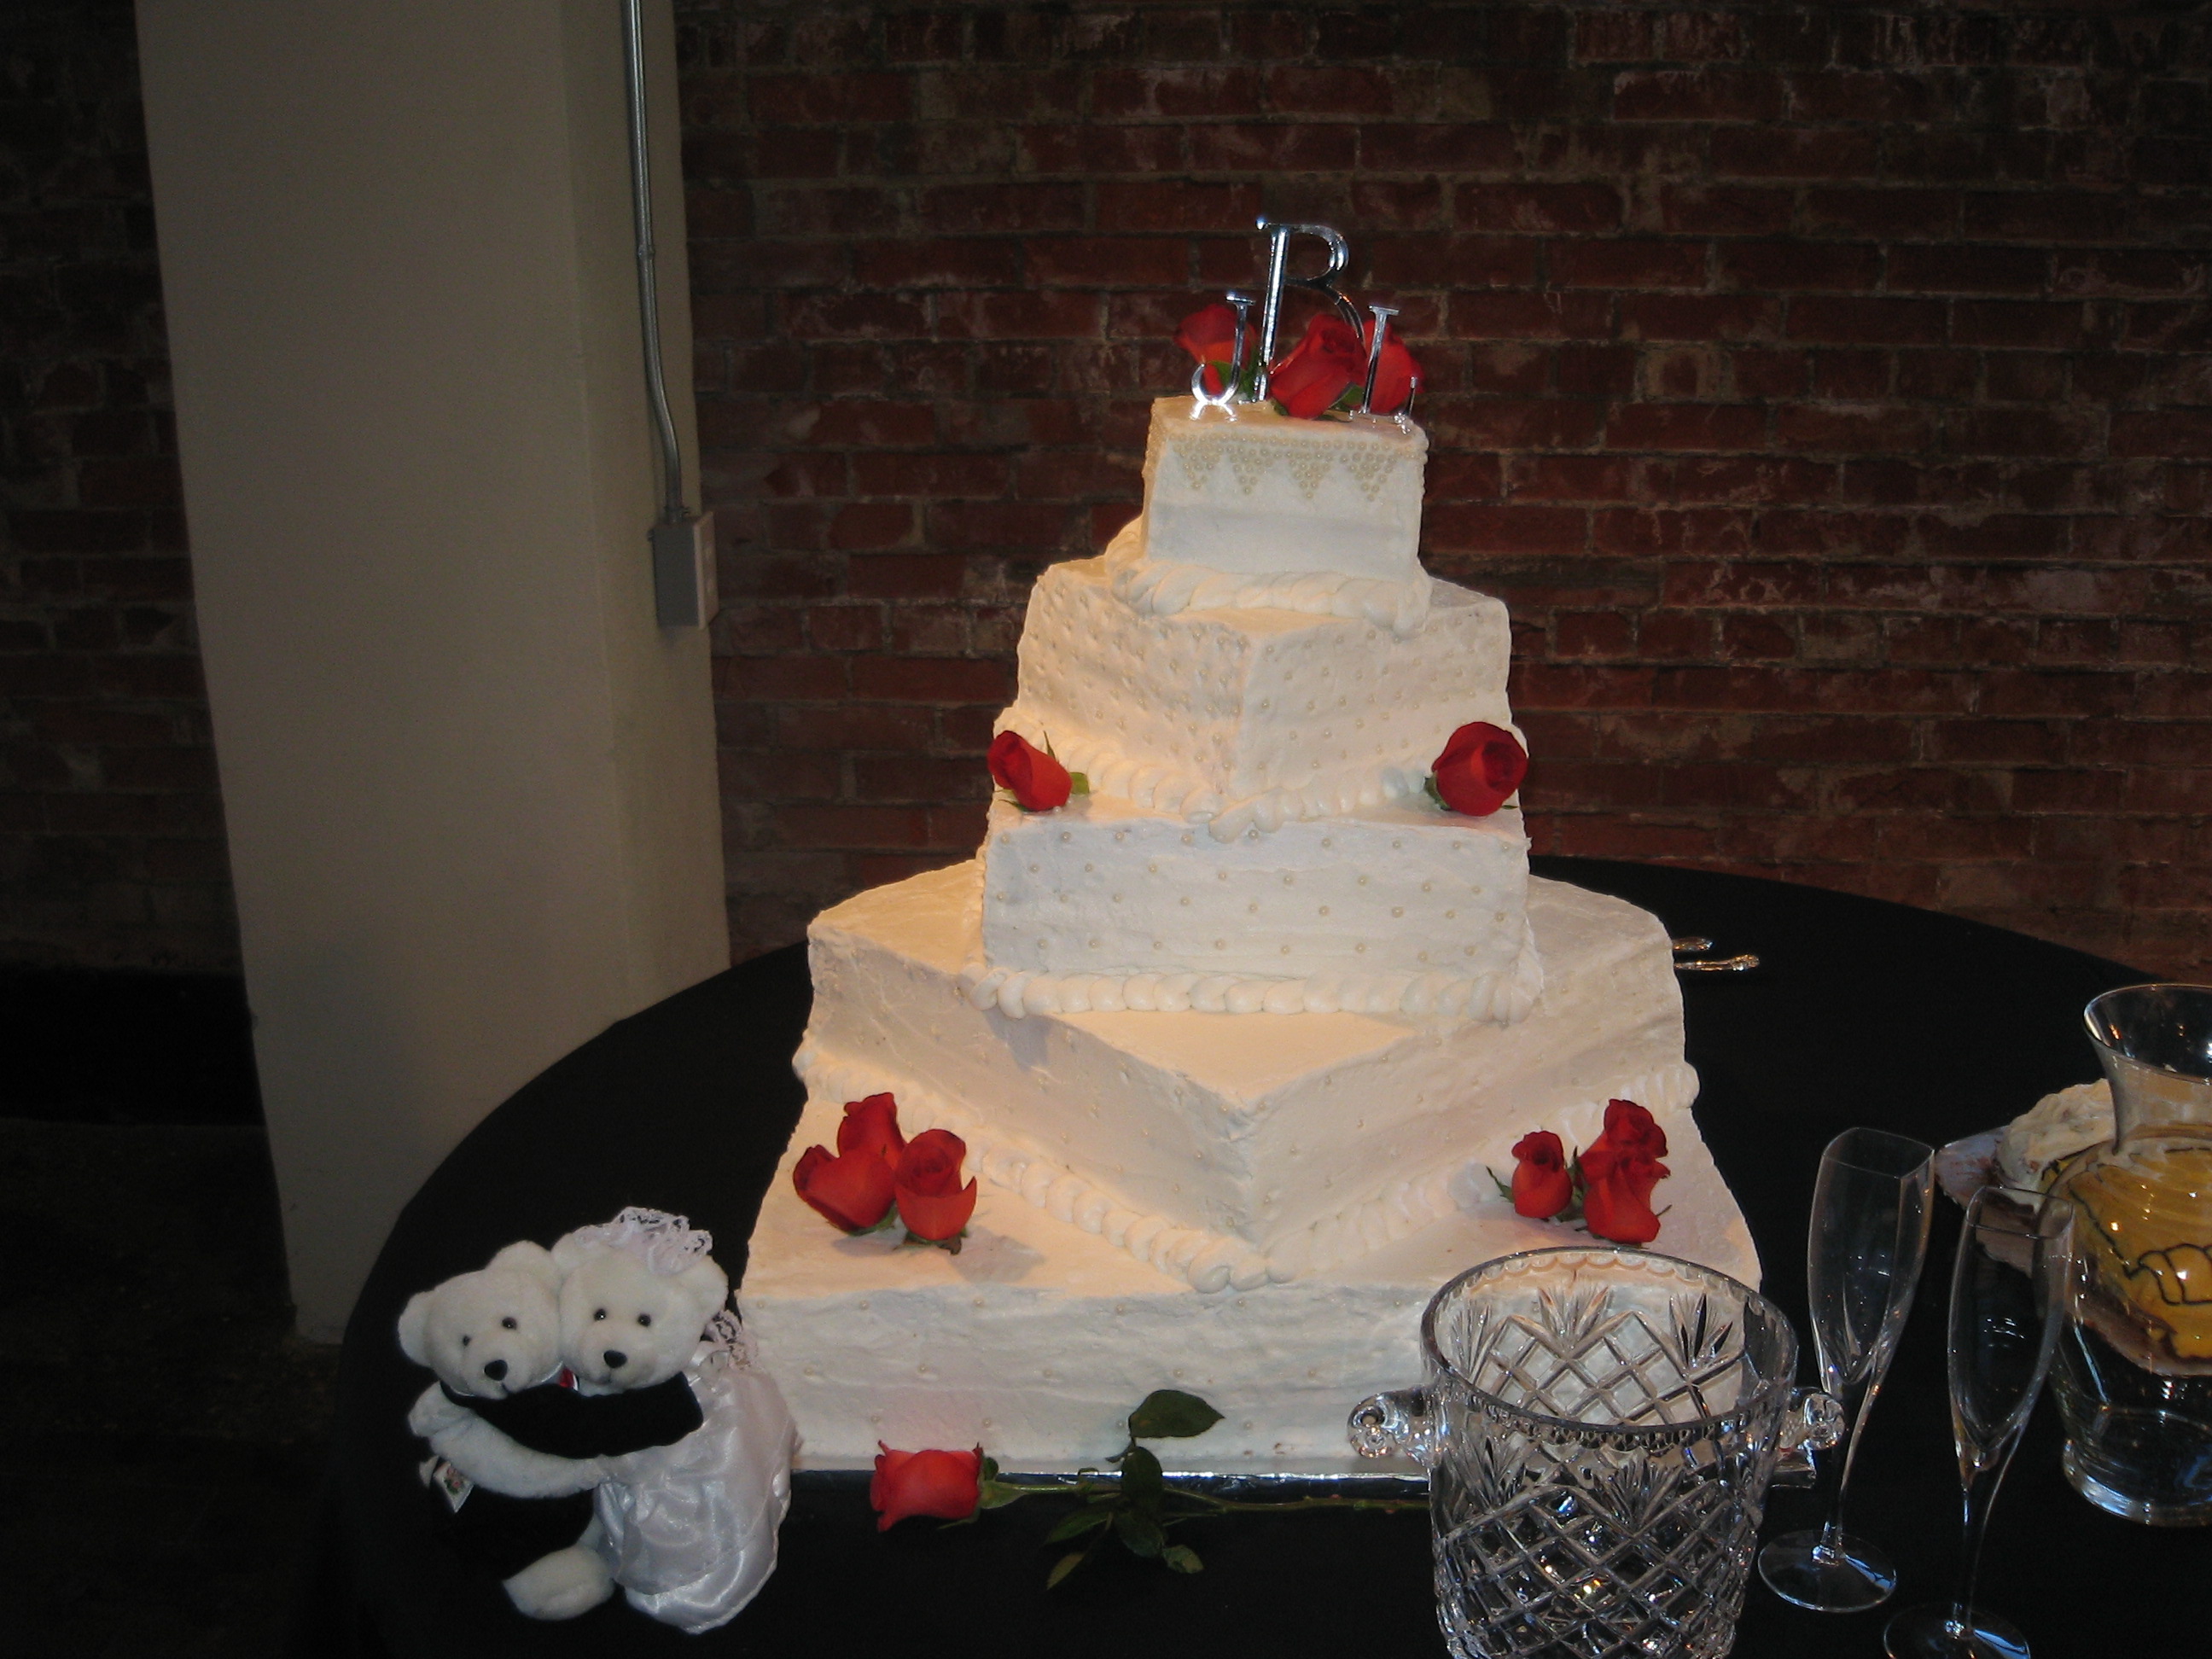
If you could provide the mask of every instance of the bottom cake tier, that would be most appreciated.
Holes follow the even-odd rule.
[[[1498,1255],[1586,1240],[1577,1227],[1517,1217],[1484,1170],[1509,1171],[1510,1142],[1540,1126],[1585,1146],[1596,1135],[1608,1096],[1634,1097],[1652,1109],[1669,1138],[1658,1249],[1758,1284],[1759,1267],[1747,1230],[1689,1115],[1695,1078],[1682,1063],[1679,1005],[1656,1028],[1651,1009],[1571,994],[1619,959],[1621,939],[1655,926],[1633,908],[1552,883],[1532,883],[1530,919],[1547,966],[1545,997],[1518,1027],[1471,1024],[1405,1034],[1407,1073],[1431,1084],[1442,1062],[1465,1073],[1468,1118],[1455,1158],[1362,1214],[1361,1233],[1286,1276],[1229,1272],[1241,1243],[1189,1229],[1192,1255],[1133,1238],[1147,1224],[1119,1222],[1077,1174],[1027,1151],[982,1146],[1000,1103],[1034,1085],[1041,1024],[1080,1026],[1090,1042],[1152,1043],[1171,1027],[1198,1037],[1251,1022],[1217,1013],[1059,1014],[1012,1021],[963,1001],[954,971],[974,913],[950,902],[951,872],[902,884],[838,924],[848,950],[929,914],[930,949],[905,939],[898,974],[865,982],[871,995],[912,1003],[917,1039],[962,1015],[988,1019],[996,1042],[973,1042],[957,1084],[939,1075],[927,1042],[848,1050],[835,1039],[857,1034],[837,1003],[861,982],[817,972],[817,1004],[803,1057],[810,1101],[761,1212],[740,1300],[748,1328],[793,1405],[810,1468],[865,1468],[883,1442],[898,1449],[982,1447],[1010,1470],[1071,1469],[1119,1449],[1127,1411],[1154,1389],[1174,1386],[1204,1396],[1225,1415],[1205,1437],[1158,1446],[1170,1469],[1223,1474],[1330,1474],[1370,1468],[1349,1451],[1344,1419],[1365,1395],[1419,1381],[1419,1318],[1429,1296],[1455,1273]],[[981,1198],[961,1253],[894,1243],[897,1231],[844,1237],[796,1197],[789,1173],[805,1147],[834,1142],[843,1102],[885,1089],[896,1095],[908,1132],[940,1123],[975,1137]],[[1302,1014],[1259,1018],[1340,1033],[1346,1051],[1397,1048],[1369,1019]],[[1362,1141],[1352,1134],[1329,1155],[1356,1172]]]

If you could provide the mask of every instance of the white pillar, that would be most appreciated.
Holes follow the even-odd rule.
[[[647,534],[657,500],[637,324],[618,0],[140,0],[137,21],[198,606],[261,1077],[301,1332],[334,1339],[398,1209],[445,1152],[499,1100],[609,1023],[726,966],[726,945],[707,637],[656,626]],[[670,0],[649,0],[658,222],[670,392],[691,455],[688,320]]]

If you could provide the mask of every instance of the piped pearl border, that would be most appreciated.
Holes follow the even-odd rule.
[[[817,1043],[804,1043],[793,1062],[814,1101],[834,1103],[887,1091],[896,1097],[904,1128],[947,1127],[966,1142],[970,1168],[988,1180],[1206,1294],[1225,1289],[1249,1290],[1334,1267],[1408,1236],[1435,1220],[1497,1201],[1488,1175],[1478,1161],[1391,1184],[1369,1199],[1346,1206],[1267,1253],[1241,1238],[1184,1227],[1120,1204],[1106,1192],[1012,1136],[994,1134],[975,1114],[912,1080],[872,1065],[828,1056]],[[1675,1064],[1617,1083],[1609,1096],[1635,1099],[1655,1112],[1686,1111],[1697,1095],[1698,1076],[1687,1064]]]
[[[1222,1013],[1334,1013],[1396,1014],[1446,1023],[1474,1018],[1510,1026],[1531,1012],[1543,988],[1543,971],[1533,935],[1524,921],[1522,945],[1511,968],[1480,975],[1378,973],[1276,977],[1185,971],[1055,974],[993,966],[979,957],[963,966],[958,982],[974,1007],[998,1009],[1012,1019],[1039,1014],[1123,1011]]]
[[[1233,799],[1222,795],[1195,774],[1132,757],[1113,743],[1061,726],[1050,728],[1017,701],[997,718],[994,731],[1015,730],[1036,747],[1044,748],[1048,738],[1057,757],[1072,770],[1084,772],[1091,789],[1206,824],[1211,837],[1225,843],[1249,832],[1270,833],[1286,822],[1343,816],[1357,811],[1425,799],[1426,769],[1387,766],[1336,781],[1322,781]]]

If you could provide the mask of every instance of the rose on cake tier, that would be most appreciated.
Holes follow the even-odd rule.
[[[872,1232],[887,1224],[895,1207],[910,1242],[938,1245],[956,1254],[978,1198],[976,1181],[960,1182],[967,1147],[960,1137],[941,1128],[925,1130],[909,1141],[900,1133],[895,1095],[880,1091],[847,1103],[836,1133],[837,1154],[817,1144],[802,1152],[793,1170],[793,1187],[801,1199],[831,1224],[850,1235]]]
[[[1434,763],[1429,787],[1431,793],[1443,807],[1468,817],[1486,817],[1498,811],[1518,789],[1526,775],[1529,761],[1525,750],[1512,732],[1489,722],[1474,722],[1457,727]]]

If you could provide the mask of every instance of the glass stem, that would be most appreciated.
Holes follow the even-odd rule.
[[[1845,1496],[1863,1425],[1875,1390],[1863,1382],[1856,1388],[1838,1390],[1850,1427],[1839,1456],[1815,1455],[1819,1505],[1826,1516],[1814,1558],[1825,1563],[1842,1558],[1844,1552],[1844,1510]]]
[[[1963,1636],[1973,1630],[1972,1613],[1985,1529],[1992,1500],[2009,1459],[2009,1448],[1974,1472],[1965,1483],[1962,1560],[1948,1627],[1954,1636]]]

